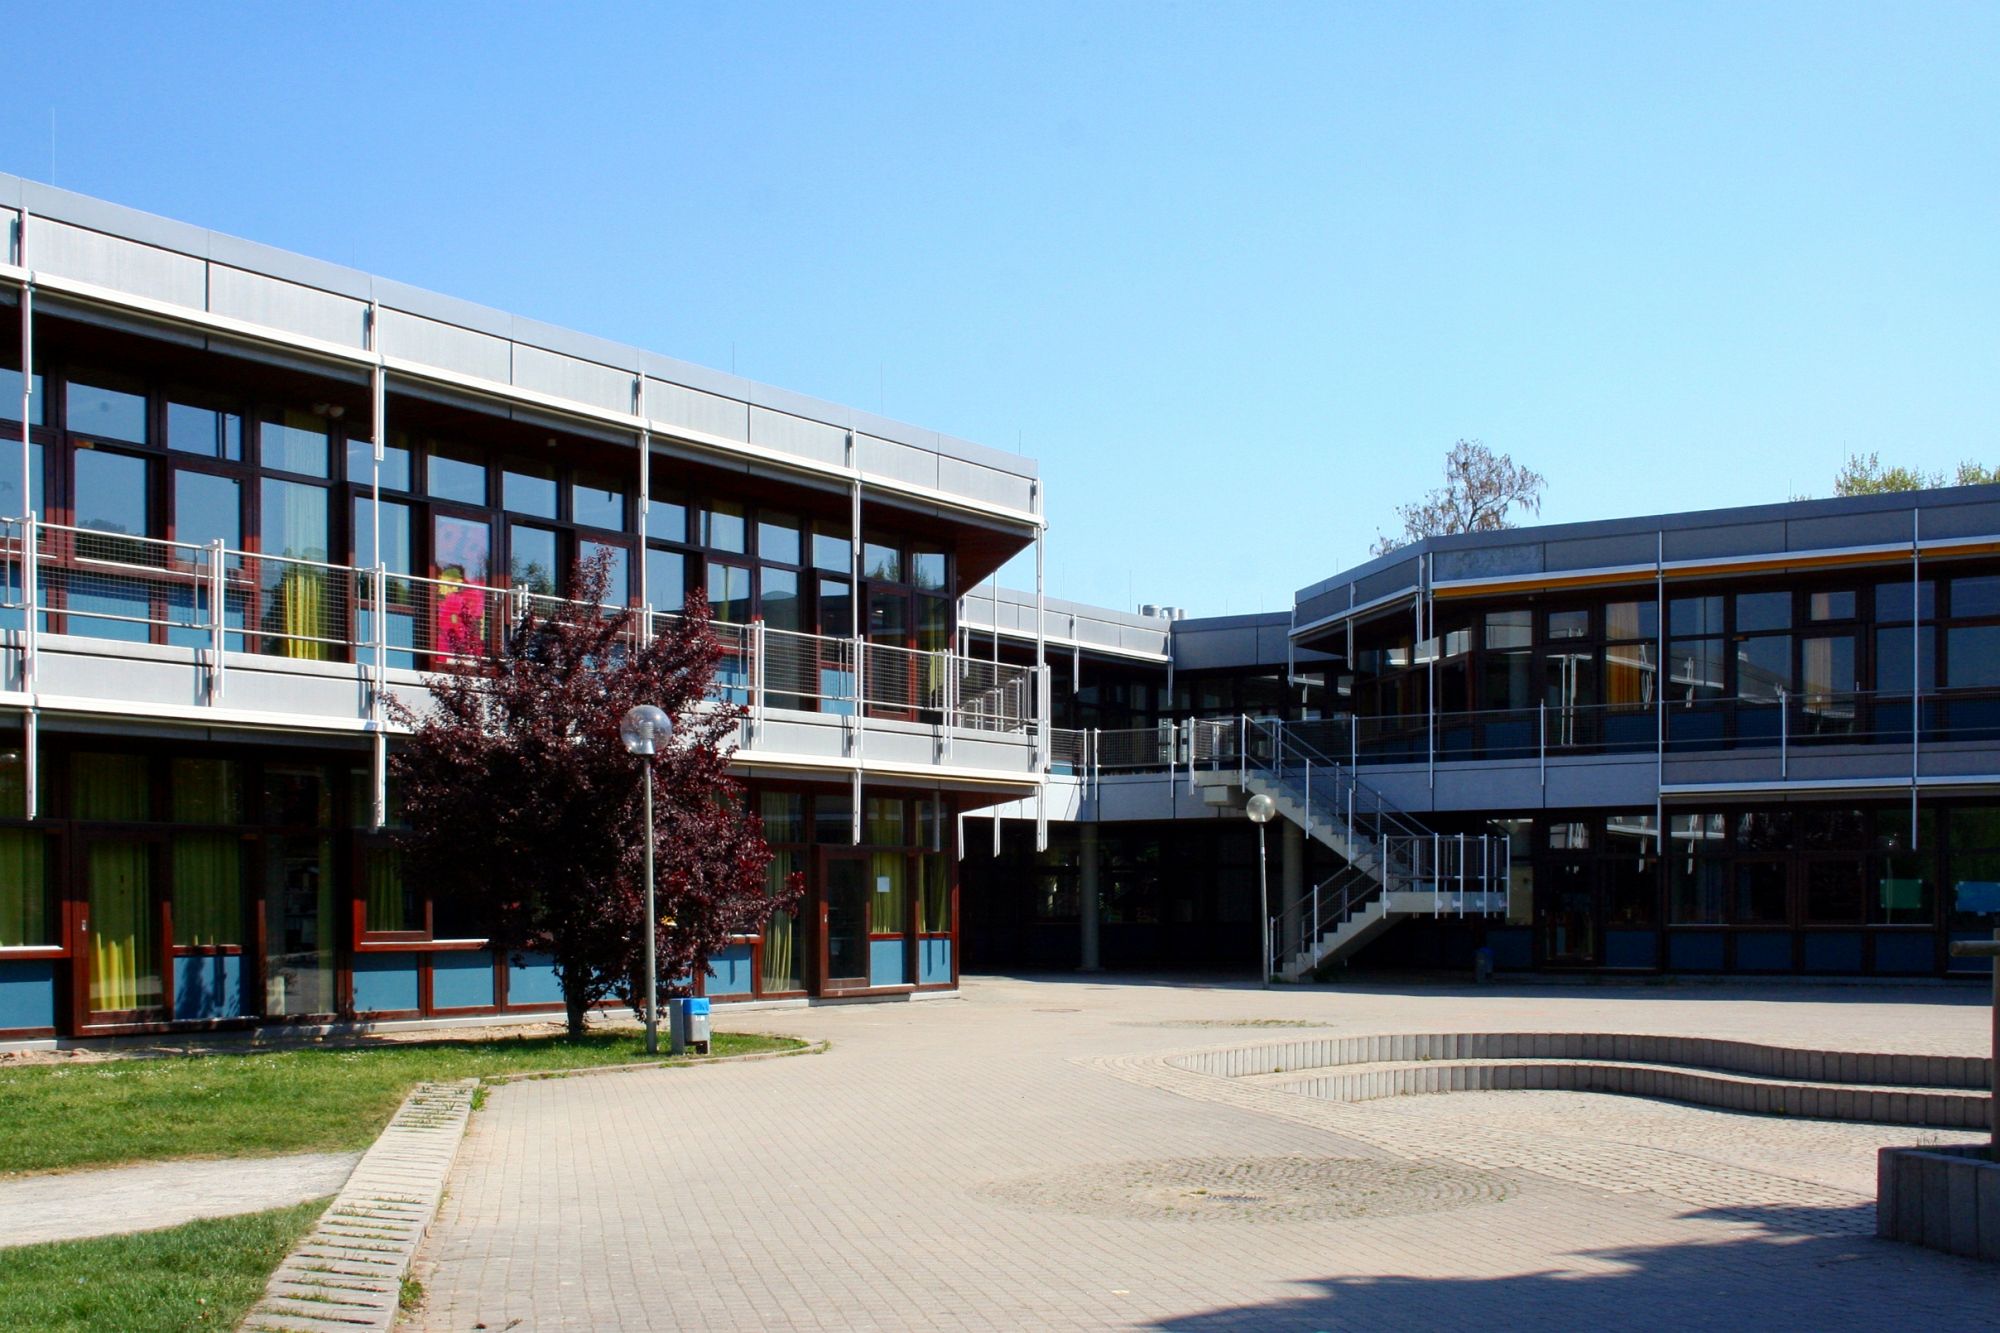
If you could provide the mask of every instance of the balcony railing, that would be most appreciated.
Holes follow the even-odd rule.
[[[503,649],[507,632],[531,606],[546,612],[562,603],[524,586],[498,587],[313,561],[18,519],[0,519],[0,628],[131,642],[192,648],[211,654],[211,701],[217,698],[226,653],[445,673],[494,656]],[[979,732],[1031,732],[1037,718],[1035,672],[1029,667],[847,638],[778,631],[758,622],[711,624],[723,648],[713,687],[716,697],[745,706],[760,717],[768,708],[911,721]],[[633,634],[656,632],[675,617],[632,607]]]

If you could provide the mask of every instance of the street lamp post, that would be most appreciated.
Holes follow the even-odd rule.
[[[1260,926],[1262,970],[1260,974],[1260,985],[1268,989],[1272,970],[1272,925],[1268,907],[1268,884],[1266,838],[1266,826],[1276,813],[1277,808],[1274,800],[1266,794],[1258,793],[1250,797],[1246,805],[1246,816],[1257,825],[1259,841]]]
[[[644,817],[645,821],[644,878],[645,997],[643,1010],[646,1054],[653,1055],[658,1053],[657,926],[654,862],[653,787],[651,762],[673,735],[672,719],[661,709],[652,705],[638,705],[629,710],[620,721],[620,738],[627,752],[641,758],[644,784]]]

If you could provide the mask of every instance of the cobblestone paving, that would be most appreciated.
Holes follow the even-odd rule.
[[[1807,1125],[1586,1094],[1496,1092],[1340,1106],[1173,1069],[1165,1055],[1260,1040],[1253,1026],[1304,1024],[1340,1033],[1467,1030],[1672,1032],[1842,1047],[1980,1053],[1987,1034],[1983,996],[1953,990],[1789,987],[1247,990],[1221,986],[969,979],[961,1001],[725,1014],[727,1027],[830,1038],[828,1054],[729,1067],[686,1068],[502,1086],[475,1118],[418,1271],[428,1293],[416,1325],[429,1328],[892,1329],[1166,1328],[1191,1330],[1551,1327],[1584,1322],[1721,1329],[1774,1321],[1818,1328],[1991,1325],[2000,1306],[2000,1271],[1874,1238],[1866,1182],[1876,1142],[1916,1141],[1922,1131]],[[1450,1206],[1369,1213],[1354,1197],[1369,1188],[1408,1192],[1420,1179]],[[1301,1216],[1258,1215],[1256,1196],[1291,1190]]]
[[[291,1205],[338,1192],[360,1156],[359,1152],[151,1163],[94,1170],[18,1176],[0,1179],[0,1248],[164,1228],[207,1217],[219,1217]]]

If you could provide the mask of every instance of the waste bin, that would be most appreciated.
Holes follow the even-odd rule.
[[[711,1001],[705,997],[678,997],[668,1000],[669,1034],[672,1052],[679,1053],[691,1047],[701,1054],[709,1054],[711,1038]]]
[[[1487,983],[1492,980],[1495,966],[1495,952],[1489,947],[1481,947],[1474,952],[1474,965],[1475,981],[1479,983]]]

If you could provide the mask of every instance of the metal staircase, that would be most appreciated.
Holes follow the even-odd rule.
[[[1342,859],[1341,869],[1311,888],[1298,903],[1281,908],[1268,922],[1277,974],[1296,981],[1328,961],[1339,961],[1405,917],[1504,914],[1511,873],[1507,839],[1489,834],[1441,834],[1424,829],[1359,777],[1353,765],[1330,758],[1308,739],[1306,726],[1274,719],[1242,717],[1233,722],[1198,723],[1193,741],[1191,775],[1197,786],[1222,786],[1271,797],[1281,814]]]

